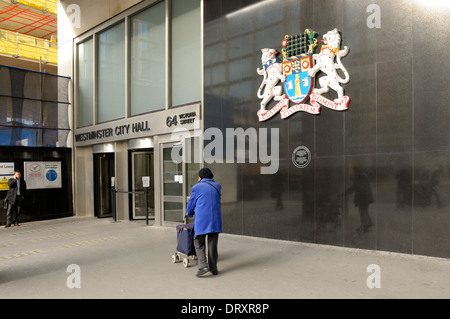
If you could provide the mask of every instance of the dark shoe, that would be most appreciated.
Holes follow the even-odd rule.
[[[19,224],[17,222],[13,225],[15,226],[19,226]]]
[[[211,271],[213,275],[218,275],[218,270],[216,269]]]
[[[197,273],[196,276],[199,277],[205,274],[209,271],[208,267],[203,267],[205,268],[200,268]]]
[[[6,228],[10,227],[11,225],[10,224],[6,224],[5,227]]]

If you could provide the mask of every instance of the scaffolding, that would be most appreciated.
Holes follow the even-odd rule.
[[[1,29],[0,30],[0,53],[16,57],[26,58],[48,63],[52,63],[57,64],[58,60],[57,55],[58,48],[55,40],[50,40],[38,38],[21,34],[17,32],[13,32]]]
[[[12,0],[11,2],[14,4],[20,4],[46,12],[56,15],[57,13],[57,0],[51,1],[53,0]]]
[[[57,64],[57,42],[56,38],[57,28],[57,0],[0,0],[0,54],[8,55],[14,57],[35,60],[40,62]]]

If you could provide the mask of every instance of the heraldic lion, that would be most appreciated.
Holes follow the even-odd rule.
[[[340,102],[344,96],[343,89],[339,83],[348,83],[350,79],[348,72],[341,61],[341,57],[348,55],[349,48],[345,45],[344,50],[340,50],[341,37],[336,28],[335,30],[330,31],[323,35],[323,44],[321,48],[321,53],[313,55],[315,62],[315,66],[308,71],[308,75],[313,77],[319,70],[326,74],[319,79],[320,88],[314,89],[313,93],[320,94],[328,92],[330,87],[338,93],[338,98],[334,102]],[[341,78],[337,71],[340,70],[344,73],[345,78]],[[335,58],[336,56],[337,63],[335,63]]]
[[[267,103],[273,98],[278,101],[283,99],[283,92],[282,87],[277,85],[280,80],[284,82],[286,77],[282,73],[282,64],[276,57],[279,53],[274,49],[263,48],[265,49],[261,49],[262,54],[261,59],[262,64],[264,68],[257,68],[257,74],[265,76],[258,90],[257,95],[259,99],[262,99],[261,104],[261,112],[265,112]]]

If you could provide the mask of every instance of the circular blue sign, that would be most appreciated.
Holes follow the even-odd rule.
[[[54,181],[57,179],[57,172],[54,170],[50,170],[46,173],[46,177],[48,180],[53,182]]]

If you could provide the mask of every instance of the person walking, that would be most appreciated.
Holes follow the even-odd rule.
[[[205,274],[209,271],[214,275],[218,274],[217,266],[218,252],[217,248],[219,235],[222,231],[221,202],[221,185],[217,183],[213,180],[213,174],[209,168],[202,168],[199,172],[198,183],[192,187],[191,195],[187,204],[186,215],[189,217],[195,216],[194,227],[194,244],[198,261],[198,268],[197,276],[199,277]],[[207,258],[206,255],[206,246],[207,248]]]
[[[24,200],[26,191],[26,182],[23,180],[21,180],[21,173],[18,169],[14,173],[14,177],[8,180],[9,189],[6,197],[8,204],[6,218],[6,223],[5,228],[11,227],[12,221],[12,212],[15,211],[14,222],[14,226],[19,226],[19,219],[21,211],[22,201]]]

